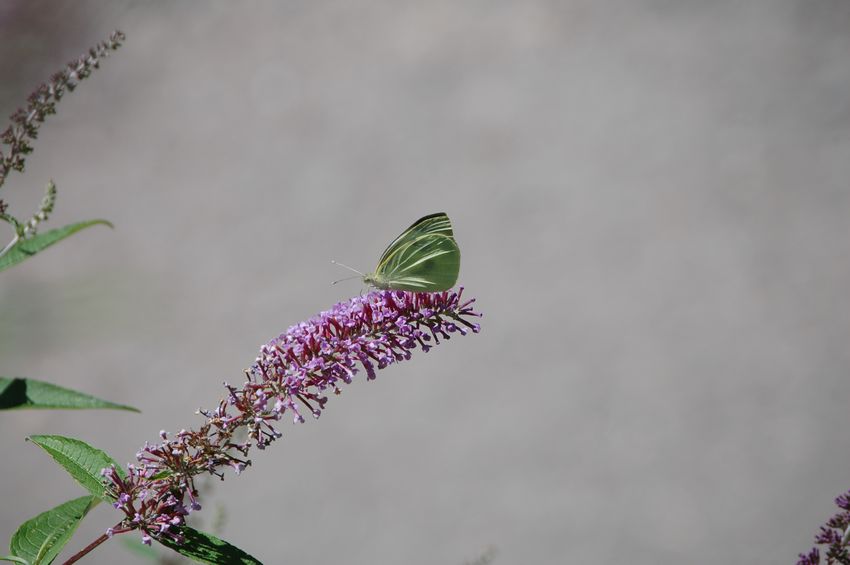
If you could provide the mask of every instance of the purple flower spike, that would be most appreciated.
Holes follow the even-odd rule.
[[[815,544],[826,546],[823,556],[827,565],[839,564],[844,565],[850,565],[850,491],[835,498],[835,504],[841,509],[835,514],[823,525],[815,536]],[[817,565],[822,563],[819,550],[816,546],[809,553],[799,555],[797,565]]]
[[[340,395],[340,385],[351,383],[362,369],[368,381],[375,379],[377,371],[394,363],[410,359],[415,348],[427,351],[453,335],[479,332],[479,325],[469,320],[481,316],[472,309],[473,299],[463,301],[461,288],[456,292],[418,293],[399,291],[375,291],[354,298],[295,326],[261,347],[259,356],[245,374],[247,378],[241,388],[225,383],[226,395],[213,410],[198,410],[207,419],[198,430],[182,430],[171,439],[164,429],[160,434],[161,443],[144,445],[137,453],[138,465],[128,465],[126,477],[121,477],[115,468],[103,469],[115,507],[126,515],[116,532],[142,530],[143,542],[149,544],[152,538],[168,538],[180,544],[183,540],[180,529],[188,512],[201,510],[193,478],[205,472],[224,479],[224,469],[230,467],[238,476],[252,464],[247,454],[253,446],[263,450],[282,435],[274,426],[286,411],[295,423],[303,423],[307,412],[317,419],[326,406],[329,391]],[[239,428],[248,428],[247,440],[233,438]]]

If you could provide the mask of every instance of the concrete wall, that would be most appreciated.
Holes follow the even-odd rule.
[[[494,545],[498,563],[791,563],[833,510],[832,498],[849,488],[850,306],[850,4],[839,1],[754,0],[749,2],[437,1],[332,1],[260,3],[10,2],[0,10],[2,115],[10,114],[37,82],[117,27],[128,33],[126,45],[63,103],[43,129],[25,176],[11,176],[0,195],[20,210],[36,207],[47,179],[55,178],[60,194],[52,226],[92,217],[109,218],[117,229],[91,229],[0,276],[0,374],[41,378],[141,407],[143,414],[30,412],[0,414],[0,533],[81,491],[24,436],[57,432],[82,438],[125,462],[159,431],[199,425],[198,406],[211,407],[255,356],[259,345],[291,325],[361,290],[358,282],[329,286],[344,274],[331,259],[369,270],[388,241],[421,214],[449,212],[463,253],[461,281],[485,313],[481,335],[456,340],[344,390],[319,421],[293,426],[240,477],[212,483],[203,514],[207,528],[221,503],[228,519],[222,536],[269,563],[461,564]],[[80,548],[117,519],[112,508],[99,508],[71,544]],[[93,555],[92,563],[132,562],[115,539]]]

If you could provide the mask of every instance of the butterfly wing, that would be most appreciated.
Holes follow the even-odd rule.
[[[375,285],[379,287],[424,292],[432,292],[446,290],[454,286],[457,280],[460,262],[460,251],[454,239],[450,221],[445,213],[438,213],[421,218],[390,243],[382,255],[374,275]]]
[[[385,261],[391,253],[400,246],[415,239],[420,236],[429,234],[442,235],[449,237],[453,239],[453,232],[450,220],[445,213],[441,212],[428,215],[421,218],[404,231],[389,244],[382,254],[379,261],[379,265]]]

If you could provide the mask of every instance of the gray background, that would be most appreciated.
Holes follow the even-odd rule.
[[[498,563],[790,563],[809,546],[818,525],[833,512],[832,498],[850,487],[848,413],[850,354],[850,2],[835,0],[673,1],[292,1],[273,3],[7,2],[0,9],[0,113],[9,115],[39,81],[117,27],[129,35],[125,46],[64,102],[43,129],[25,175],[12,176],[1,193],[20,213],[36,207],[47,179],[56,178],[60,196],[51,227],[94,216],[111,219],[117,228],[87,231],[0,276],[0,374],[38,377],[142,408],[142,415],[113,412],[23,412],[0,414],[0,532],[5,538],[25,519],[81,492],[25,435],[56,432],[79,437],[125,461],[159,431],[199,425],[194,410],[215,405],[224,379],[236,381],[261,344],[293,324],[361,290],[357,281],[329,286],[346,272],[329,264],[332,258],[369,270],[388,241],[418,216],[443,209],[451,215],[463,254],[461,281],[486,315],[481,335],[458,339],[345,389],[320,420],[292,427],[239,478],[230,475],[206,497],[205,527],[221,503],[228,517],[222,536],[268,563],[460,564],[494,545]],[[99,507],[71,544],[81,548],[117,518],[114,510]],[[115,539],[93,555],[92,563],[131,562]]]

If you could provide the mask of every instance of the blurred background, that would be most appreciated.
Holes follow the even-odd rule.
[[[292,427],[241,476],[210,484],[202,528],[224,508],[223,537],[267,563],[462,564],[495,547],[497,563],[792,563],[834,509],[832,499],[849,488],[850,418],[850,3],[840,0],[668,1],[490,1],[74,2],[7,0],[0,5],[0,115],[12,114],[36,85],[118,27],[128,35],[124,46],[62,103],[42,129],[25,175],[10,175],[1,195],[20,215],[37,207],[48,179],[55,178],[60,194],[49,228],[88,218],[108,218],[116,229],[93,228],[0,275],[0,375],[39,378],[139,407],[144,412],[13,412],[0,414],[0,536],[7,540],[20,522],[83,491],[25,436],[52,432],[79,437],[124,462],[160,431],[200,425],[195,409],[213,406],[266,342],[291,325],[361,291],[359,281],[329,285],[347,274],[330,259],[371,270],[384,246],[417,217],[440,210],[450,214],[463,255],[460,281],[484,313],[482,334],[460,338],[346,388],[319,420]],[[80,549],[117,519],[113,509],[99,507],[68,547]],[[135,561],[115,539],[90,555],[93,564]]]

